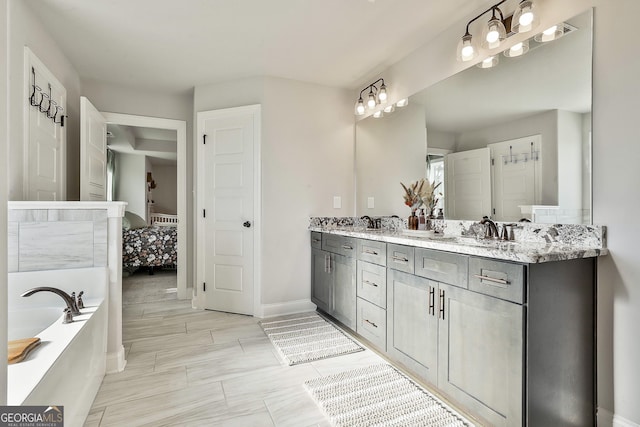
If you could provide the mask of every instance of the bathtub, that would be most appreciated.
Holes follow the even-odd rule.
[[[94,268],[8,273],[8,340],[33,337],[39,337],[42,343],[21,362],[8,366],[8,405],[64,405],[65,426],[82,426],[105,374],[106,360],[108,302],[107,297],[108,269]],[[68,293],[84,291],[83,299],[85,306],[80,315],[74,317],[74,323],[62,324],[65,303],[59,296],[48,292],[40,292],[26,298],[19,297],[24,291],[37,286],[49,286],[61,289]]]

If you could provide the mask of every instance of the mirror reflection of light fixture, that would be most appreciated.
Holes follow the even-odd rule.
[[[407,106],[409,102],[408,98],[404,98],[396,102],[396,106],[401,108]]]
[[[395,105],[393,104],[387,106],[383,109],[384,113],[391,113],[395,111]]]
[[[382,77],[371,84],[362,89],[358,100],[355,105],[355,115],[362,115],[365,113],[367,108],[371,110],[375,109],[377,105],[386,103],[388,98],[386,86]],[[367,90],[369,90],[366,103],[364,102],[363,93]],[[381,83],[379,89],[375,84]]]
[[[147,172],[146,179],[147,184],[148,192],[151,192],[151,190],[156,188],[156,184],[152,177],[152,172]]]
[[[486,69],[494,67],[499,63],[499,60],[498,55],[494,55],[486,58],[484,60],[477,64],[477,67],[480,68]]]
[[[523,33],[528,32],[536,28],[539,23],[539,16],[536,10],[536,6],[533,0],[522,0],[519,4],[513,15],[512,22],[512,30],[517,33]]]
[[[374,112],[373,115],[374,118],[379,118],[383,117],[383,111],[381,110]]]
[[[528,39],[523,41],[515,44],[508,49],[507,49],[503,52],[504,56],[509,57],[517,57],[523,55],[528,52],[529,48],[529,43]]]
[[[534,36],[534,40],[538,42],[543,43],[555,40],[563,36],[564,34],[564,25],[563,24],[559,25],[555,25]]]

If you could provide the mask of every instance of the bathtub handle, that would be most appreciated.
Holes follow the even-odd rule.
[[[70,308],[65,308],[64,311],[64,318],[62,323],[65,324],[66,324],[74,322],[72,312]]]

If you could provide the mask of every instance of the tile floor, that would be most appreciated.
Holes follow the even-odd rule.
[[[295,366],[284,365],[260,327],[256,318],[219,312],[192,310],[190,301],[177,301],[175,290],[175,273],[159,272],[152,276],[141,273],[123,279],[123,340],[126,351],[127,365],[123,372],[106,376],[84,426],[252,426],[286,426],[305,427],[330,425],[302,386],[305,380],[382,362],[381,358],[370,350]]]

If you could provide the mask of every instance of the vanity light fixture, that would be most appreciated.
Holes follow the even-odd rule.
[[[358,100],[355,105],[355,115],[363,115],[366,111],[367,108],[373,110],[377,105],[386,103],[388,98],[386,86],[382,77],[364,88],[361,92]],[[363,93],[369,89],[366,105],[363,98]],[[380,87],[376,86],[379,83],[381,83]]]
[[[499,47],[506,37],[506,29],[503,22],[504,18],[502,11],[497,7],[492,8],[492,17],[484,27],[482,39],[482,47],[486,49],[493,49]],[[496,16],[496,9],[499,13],[500,19]]]
[[[513,15],[512,22],[512,30],[517,33],[526,33],[536,28],[539,23],[539,16],[536,9],[536,6],[533,0],[522,0],[519,4]]]

